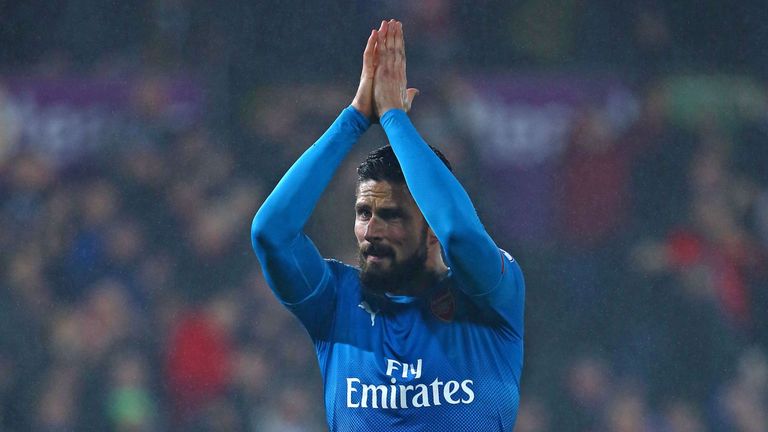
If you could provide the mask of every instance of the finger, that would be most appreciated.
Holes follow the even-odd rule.
[[[404,66],[404,42],[402,30],[402,23],[398,21],[395,28],[394,43],[395,64],[399,72]]]
[[[405,51],[405,43],[404,32],[402,28],[402,24],[401,22],[400,32],[401,48],[402,63],[403,79],[407,82],[406,74],[407,66],[406,68],[407,62],[407,57]],[[417,93],[418,95],[418,91],[417,89]]]
[[[388,26],[385,49],[385,57],[383,61],[386,63],[386,66],[391,73],[397,73],[396,65],[395,50],[395,42],[397,30],[397,26],[396,21],[393,19],[388,22]]]
[[[404,43],[402,23],[401,22],[397,22],[395,26],[395,32],[394,36],[395,42],[394,46],[398,51],[402,51],[404,48]]]
[[[377,31],[373,29],[367,41],[367,43],[363,55],[363,64],[365,68],[374,68],[375,46],[377,38]]]
[[[372,65],[374,72],[378,65],[380,56],[378,50],[378,33],[374,39],[374,43],[372,49]]]
[[[396,21],[393,19],[391,19],[388,24],[388,27],[386,41],[386,49],[391,50],[394,48],[395,44],[396,27]]]
[[[406,95],[407,101],[407,107],[410,108],[415,97],[419,95],[420,91],[418,89],[414,88],[410,88],[406,90],[407,96]]]
[[[388,30],[388,21],[383,20],[381,24],[381,26],[378,32],[378,42],[382,47],[383,49],[386,45],[386,37]]]
[[[388,22],[383,20],[381,24],[380,28],[377,32],[376,49],[377,63],[382,57],[382,53],[384,49],[385,45],[387,29],[388,29]]]

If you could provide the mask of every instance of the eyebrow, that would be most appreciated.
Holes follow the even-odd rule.
[[[383,216],[390,216],[388,217],[397,216],[404,216],[405,212],[401,206],[379,206],[378,209],[378,213]],[[367,203],[361,202],[355,204],[355,211],[370,210],[371,206]]]
[[[404,216],[404,212],[401,207],[384,207],[379,209],[378,213],[379,211],[380,216],[387,218],[388,217],[400,217]]]

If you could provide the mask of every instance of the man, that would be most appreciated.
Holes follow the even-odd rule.
[[[324,383],[327,419],[330,431],[512,431],[518,406],[519,382],[522,367],[524,282],[517,262],[496,246],[481,224],[470,200],[445,161],[420,138],[406,114],[417,91],[406,87],[404,43],[401,23],[391,20],[370,34],[364,53],[360,85],[351,106],[345,109],[325,134],[291,167],[255,216],[252,227],[252,242],[269,284],[281,302],[301,320],[314,342]],[[392,146],[373,151],[358,170],[355,233],[359,245],[360,269],[322,258],[302,229],[337,167],[372,120],[379,120]]]

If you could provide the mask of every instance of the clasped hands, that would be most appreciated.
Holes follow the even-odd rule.
[[[414,97],[420,92],[414,88],[407,88],[406,69],[406,61],[402,23],[393,19],[389,21],[382,21],[380,28],[372,31],[368,39],[363,55],[363,65],[359,87],[353,101],[352,106],[373,122],[377,122],[380,116],[391,109],[401,109],[409,112]]]

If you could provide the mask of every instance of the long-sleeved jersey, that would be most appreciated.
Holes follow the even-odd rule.
[[[322,137],[297,160],[257,212],[252,225],[252,242],[268,283],[280,301],[299,318],[313,340],[323,378],[327,419],[330,431],[512,431],[518,407],[523,354],[524,281],[517,261],[496,246],[481,224],[469,198],[459,182],[422,139],[403,110],[390,110],[381,117],[381,124],[398,159],[411,194],[441,244],[450,272],[419,296],[364,297],[357,268],[323,258],[302,230],[319,198],[347,153],[369,126],[368,120],[349,106]]]

